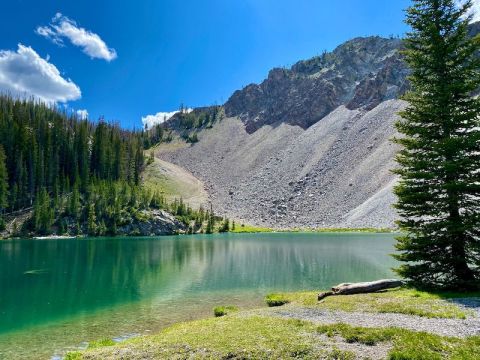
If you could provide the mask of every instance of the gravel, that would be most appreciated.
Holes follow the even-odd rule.
[[[217,213],[250,224],[281,229],[297,227],[321,228],[330,227],[393,227],[396,215],[391,205],[394,201],[392,190],[397,178],[389,171],[396,166],[393,159],[398,147],[390,141],[395,132],[393,124],[398,117],[397,113],[404,107],[404,102],[389,99],[370,111],[348,109],[343,105],[306,130],[284,123],[264,126],[252,134],[248,134],[243,123],[238,118],[227,118],[216,124],[213,129],[202,131],[199,135],[199,142],[191,146],[161,153],[160,157],[186,169],[202,180]]]
[[[356,312],[334,311],[303,307],[289,306],[269,310],[270,315],[303,320],[325,324],[346,323],[354,326],[367,327],[394,327],[403,328],[415,331],[423,331],[443,336],[460,337],[464,338],[469,336],[480,335],[480,299],[457,299],[453,301],[473,314],[465,319],[449,319],[429,318],[409,315],[389,313],[374,313]]]

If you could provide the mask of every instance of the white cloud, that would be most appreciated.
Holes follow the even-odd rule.
[[[87,110],[85,109],[80,109],[82,110],[77,110],[76,113],[79,119],[84,120],[88,119],[88,117],[89,115]]]
[[[51,22],[48,26],[38,26],[35,33],[49,39],[59,46],[64,46],[63,38],[69,39],[72,44],[81,48],[83,52],[93,58],[103,59],[107,61],[111,61],[118,57],[114,48],[109,48],[105,42],[100,37],[100,36],[77,25],[76,22],[58,12],[53,18]]]
[[[473,0],[473,5],[472,9],[473,15],[473,22],[480,21],[480,0]]]
[[[30,47],[19,44],[16,52],[8,50],[0,50],[0,92],[8,93],[14,96],[30,96],[48,103],[64,102],[81,98],[81,90],[72,80],[63,78],[57,68],[47,60],[42,58]]]
[[[144,117],[142,117],[142,120],[143,126],[148,128],[149,129],[158,124],[160,124],[168,120],[174,116],[175,114],[179,112],[180,111],[174,111],[172,112],[159,112],[154,115],[148,115]],[[189,113],[194,110],[192,109],[186,109],[185,112]]]
[[[472,3],[473,4],[472,7],[471,12],[473,16],[473,20],[471,21],[475,22],[480,21],[480,0],[473,0]],[[466,0],[456,0],[457,4],[457,5],[461,5],[465,3]]]

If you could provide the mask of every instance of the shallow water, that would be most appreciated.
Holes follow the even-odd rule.
[[[261,306],[264,295],[273,291],[309,290],[326,288],[341,282],[363,281],[393,276],[390,269],[396,263],[388,254],[393,252],[393,234],[327,234],[280,233],[276,234],[236,234],[185,236],[150,238],[123,238],[40,240],[14,240],[0,241],[0,359],[41,359],[60,358],[68,350],[85,347],[89,340],[108,338],[122,339],[155,331],[175,322],[209,316],[214,306],[232,304],[245,308]]]

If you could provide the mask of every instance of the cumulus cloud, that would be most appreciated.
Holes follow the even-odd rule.
[[[175,114],[179,112],[180,111],[175,111],[171,112],[159,112],[154,115],[148,115],[144,117],[142,117],[142,120],[143,126],[149,129],[158,124],[161,124],[166,121],[173,117]],[[189,113],[194,110],[192,109],[187,109],[183,111],[187,112],[185,113]]]
[[[480,0],[473,0],[473,5],[472,9],[473,15],[473,22],[480,21]]]
[[[35,50],[22,44],[18,44],[17,52],[8,50],[0,50],[0,92],[8,93],[14,96],[30,96],[48,103],[63,102],[79,99],[81,95],[80,89],[72,80],[63,78],[57,68],[46,59],[41,58]]]
[[[475,22],[480,21],[480,0],[473,0],[472,3],[473,5],[471,11],[472,16],[473,14],[473,20],[471,21]],[[462,5],[467,1],[465,0],[457,0],[457,5],[461,6]]]
[[[57,13],[52,19],[51,23],[46,26],[38,26],[35,32],[38,34],[48,39],[60,46],[64,46],[64,38],[67,38],[72,44],[81,48],[83,52],[93,58],[103,59],[109,62],[117,58],[117,54],[114,48],[109,48],[105,42],[96,34],[77,25],[75,21],[59,13]]]
[[[80,109],[82,110],[77,110],[76,113],[79,119],[84,120],[88,119],[88,117],[89,115],[87,110],[85,109]]]

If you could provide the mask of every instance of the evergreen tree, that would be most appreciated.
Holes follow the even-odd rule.
[[[402,219],[398,224],[405,235],[398,237],[397,249],[401,252],[395,257],[405,263],[396,271],[414,283],[425,286],[471,288],[480,284],[480,123],[480,100],[471,96],[480,86],[480,60],[475,56],[480,48],[480,38],[468,38],[469,11],[473,2],[467,1],[459,8],[455,0],[414,0],[412,5],[407,11],[407,22],[412,28],[405,42],[405,58],[412,71],[410,78],[412,89],[405,97],[409,105],[401,114],[402,118],[397,124],[397,128],[403,136],[395,140],[404,147],[396,157],[400,167],[394,171],[402,177],[395,190],[398,200],[396,207]]]
[[[80,196],[79,189],[77,183],[75,183],[73,190],[70,197],[69,211],[69,215],[77,219],[80,217],[80,206],[81,208],[80,200]]]
[[[230,228],[230,223],[228,218],[225,218],[219,230],[219,232],[223,233],[225,232],[229,232]]]
[[[33,215],[35,231],[41,234],[45,235],[51,233],[51,228],[53,224],[54,220],[54,211],[51,205],[51,201],[50,197],[48,193],[44,188],[37,194],[34,206],[34,211]]]
[[[90,204],[88,208],[87,223],[87,230],[89,235],[93,235],[93,236],[97,234],[97,228],[95,210],[94,203]]]
[[[3,146],[0,145],[0,213],[3,214],[4,210],[8,205],[8,174],[6,166],[6,159],[5,152]]]

